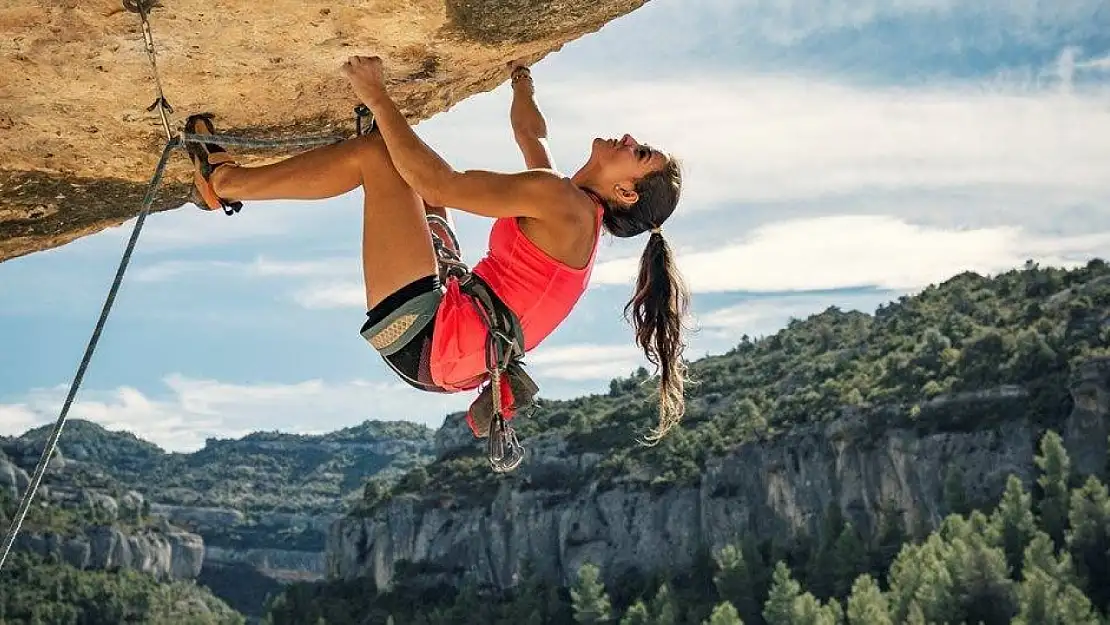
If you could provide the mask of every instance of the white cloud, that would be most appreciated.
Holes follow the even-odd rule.
[[[319,433],[336,430],[368,419],[409,420],[436,427],[449,412],[461,410],[474,398],[466,394],[436,395],[416,390],[400,382],[381,383],[356,380],[341,382],[306,381],[293,384],[233,384],[172,375],[163,379],[169,392],[159,398],[127,386],[108,391],[91,389],[83,390],[68,416],[93,421],[111,430],[127,430],[170,451],[193,451],[202,446],[207,437],[238,437],[257,430],[279,430],[288,432]],[[0,405],[0,434],[17,435],[32,427],[57,421],[67,388],[34,389],[13,404]],[[61,444],[64,450],[65,434],[63,429]]]
[[[541,346],[527,356],[526,361],[530,369],[546,379],[557,379],[573,381],[598,380],[607,380],[619,375],[627,374],[638,367],[647,365],[642,353],[633,345],[594,345],[578,344],[545,347]]]
[[[161,262],[145,266],[133,266],[128,273],[128,278],[135,282],[161,282],[179,278],[185,275],[199,273],[204,274],[217,273],[225,275],[238,269],[239,263],[223,261],[182,261],[176,260]]]
[[[754,229],[747,237],[732,244],[708,251],[678,250],[678,263],[694,292],[815,290],[870,286],[893,289],[916,289],[966,270],[990,273],[1010,269],[1033,257],[1045,265],[1066,266],[1084,263],[1090,256],[1110,254],[1110,232],[1064,237],[1030,234],[1015,226],[960,230],[917,226],[889,216],[846,216],[781,221]],[[633,257],[599,263],[594,273],[595,284],[627,284],[635,274],[637,259]]]
[[[22,432],[34,426],[39,424],[40,418],[38,414],[27,406],[23,404],[6,405],[0,404],[0,434],[5,434],[17,432]]]
[[[1062,93],[1007,87],[932,86],[909,88],[869,88],[840,85],[814,78],[743,75],[694,75],[675,81],[599,83],[585,80],[544,85],[540,103],[549,111],[557,157],[566,165],[582,160],[584,152],[571,157],[570,148],[586,149],[592,136],[618,136],[625,131],[680,155],[687,168],[683,210],[689,212],[714,204],[738,210],[738,204],[765,201],[797,201],[819,197],[901,189],[1019,188],[1035,202],[1041,193],[1065,190],[1072,196],[1100,202],[1110,198],[1110,141],[1110,115],[1106,90],[1095,93]]]
[[[246,278],[277,277],[323,277],[357,273],[359,268],[357,257],[335,257],[317,260],[276,260],[258,256],[251,262],[203,260],[171,260],[158,262],[150,265],[136,267],[129,273],[129,277],[136,282],[160,282],[190,274],[200,274],[204,275],[218,273],[221,277],[234,276]]]
[[[311,309],[359,308],[366,309],[366,292],[363,283],[347,282],[333,282],[329,283],[317,283],[311,284],[297,291],[293,296],[294,300],[304,308]]]
[[[1110,72],[1110,54],[1102,57],[1076,62],[1076,69],[1087,69],[1105,72]]]
[[[328,259],[311,261],[293,261],[271,260],[260,257],[256,258],[247,268],[248,275],[262,277],[313,277],[352,273],[356,272],[360,267],[356,253],[349,257],[337,257]]]

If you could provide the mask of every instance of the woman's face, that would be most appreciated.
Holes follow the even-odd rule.
[[[643,177],[660,169],[667,163],[667,157],[664,153],[645,144],[637,142],[631,135],[626,134],[620,139],[607,139],[595,138],[592,147],[591,158],[598,172],[598,176],[607,195],[630,204],[636,202],[635,183]]]

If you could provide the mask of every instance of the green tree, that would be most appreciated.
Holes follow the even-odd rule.
[[[520,581],[513,591],[511,600],[503,608],[503,619],[519,625],[542,625],[545,621],[544,617],[545,599],[544,589],[546,585],[535,569],[531,561],[525,561],[520,573]]]
[[[651,602],[649,610],[650,614],[649,625],[677,625],[678,621],[678,609],[675,603],[669,584],[663,582],[660,586]]]
[[[908,613],[905,623],[908,625],[927,625],[923,610],[918,602],[913,601],[909,604]]]
[[[946,555],[946,567],[952,574],[952,585],[949,589],[959,610],[957,618],[953,622],[965,621],[969,623],[1008,623],[1017,612],[1015,591],[1006,562],[1006,555],[1000,548],[991,544],[988,538],[980,530],[970,536],[969,540],[955,539]]]
[[[643,601],[639,599],[631,605],[621,620],[619,625],[651,625],[650,616],[647,608]]]
[[[754,621],[760,611],[755,586],[755,579],[751,572],[743,550],[734,545],[727,545],[713,556],[717,569],[713,579],[719,598],[735,608],[742,618]]]
[[[868,552],[865,544],[855,527],[850,523],[846,523],[832,548],[832,555],[831,562],[832,596],[840,598],[848,596],[851,590],[853,582],[857,576],[866,571],[868,566]]]
[[[887,601],[874,579],[868,573],[858,577],[853,584],[847,603],[847,625],[893,625],[889,612]]]
[[[1080,577],[1091,600],[1101,609],[1110,609],[1110,496],[1106,486],[1093,476],[1089,476],[1082,487],[1072,492],[1069,515],[1070,530],[1066,533],[1067,546]]]
[[[1018,589],[1019,612],[1012,625],[1099,625],[1099,620],[1090,601],[1075,584],[1076,578],[1069,554],[1065,550],[1058,555],[1053,552],[1052,540],[1043,531],[1037,531],[1024,553],[1022,581]]]
[[[802,593],[800,584],[793,578],[791,573],[784,561],[780,560],[776,562],[772,576],[772,584],[762,612],[766,625],[792,625],[794,612],[794,602]]]
[[[707,620],[703,621],[703,625],[744,625],[744,623],[735,607],[730,603],[726,601],[715,606],[710,616]]]
[[[834,598],[828,605],[823,605],[819,599],[808,591],[795,598],[791,607],[791,617],[789,623],[793,625],[838,625],[841,616],[839,606]]]
[[[1020,576],[1025,550],[1033,536],[1036,529],[1035,519],[1031,507],[1031,496],[1025,492],[1020,479],[1014,475],[1009,475],[1003,495],[996,509],[991,516],[992,529],[996,534],[1005,554],[1010,576],[1017,580]]]
[[[1070,473],[1070,460],[1063,445],[1061,437],[1054,430],[1048,430],[1041,439],[1040,452],[1035,458],[1035,463],[1042,473],[1038,478],[1037,482],[1040,487],[1042,495],[1038,507],[1042,526],[1058,547],[1064,546],[1066,525],[1068,521],[1069,505],[1068,480]]]
[[[592,625],[607,623],[611,620],[611,608],[610,601],[600,577],[600,570],[594,564],[586,563],[581,566],[578,572],[578,577],[571,591],[572,603],[575,621],[580,625]]]

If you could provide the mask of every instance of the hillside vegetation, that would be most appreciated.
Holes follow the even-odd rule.
[[[800,541],[748,539],[702,557],[693,570],[623,576],[618,583],[606,588],[594,564],[583,565],[572,588],[554,588],[526,572],[517,587],[500,596],[468,585],[460,589],[441,585],[430,588],[401,569],[394,590],[378,594],[369,581],[294,585],[272,603],[266,622],[270,625],[342,625],[393,620],[394,625],[531,624],[572,625],[879,625],[936,623],[998,625],[1103,625],[1110,621],[1110,493],[1103,482],[1092,476],[1077,484],[1070,476],[1069,459],[1058,435],[1050,430],[1040,443],[1036,494],[1028,492],[1016,476],[1011,476],[1000,502],[989,510],[959,509],[960,493],[952,492],[954,510],[936,531],[914,536],[895,521],[884,524],[876,536],[863,536],[834,509],[829,511],[820,536]]]
[[[132,488],[142,493],[147,500],[165,504],[234,508],[247,512],[254,510],[314,514],[343,511],[345,498],[359,494],[364,478],[373,475],[388,481],[431,459],[432,429],[406,421],[389,422],[371,421],[323,435],[302,435],[260,431],[238,439],[207,439],[205,447],[193,453],[170,453],[127,432],[110,431],[77,415],[68,420],[57,448],[66,468],[47,472],[47,484],[121,492]],[[53,428],[52,424],[31,430],[16,438],[0,439],[0,449],[12,458],[22,458],[24,467],[30,472]]]
[[[805,319],[794,319],[779,333],[756,339],[745,336],[730,352],[691,362],[687,417],[660,444],[646,449],[634,440],[655,422],[654,381],[643,368],[631,377],[612,380],[608,394],[542,403],[533,416],[514,421],[524,444],[541,433],[565,437],[572,452],[592,451],[605,456],[592,478],[636,480],[661,488],[698,482],[707,458],[745,442],[768,440],[790,429],[831,420],[850,410],[865,416],[873,433],[892,425],[913,427],[923,432],[987,427],[1003,419],[1028,419],[1041,427],[1057,427],[1072,409],[1067,380],[1075,362],[1110,353],[1110,266],[1099,258],[1078,269],[1043,268],[1033,264],[991,278],[967,272],[880,307],[873,315],[831,308]],[[364,514],[393,494],[405,492],[493,495],[498,479],[519,480],[519,474],[496,479],[487,469],[482,449],[457,453],[407,475],[393,489],[368,489]],[[991,402],[990,411],[960,403],[930,402],[942,396],[996,389],[1007,384],[1022,388],[1029,396]]]
[[[708,458],[743,442],[770,440],[787,431],[829,421],[849,411],[865,417],[873,433],[894,425],[926,433],[994,427],[1006,419],[1028,420],[1045,432],[1036,461],[1041,473],[1031,493],[1013,476],[1001,500],[975,510],[958,483],[945,485],[950,514],[936,531],[908,527],[895,515],[886,516],[873,535],[862,535],[834,508],[827,511],[820,536],[751,538],[717,553],[702,553],[695,568],[625,576],[610,589],[602,586],[596,568],[585,566],[573,588],[553,588],[528,574],[505,595],[473,587],[428,586],[423,562],[398,567],[392,591],[379,593],[369,580],[295,585],[270,605],[269,624],[341,625],[394,618],[394,624],[519,623],[654,625],[832,625],[958,623],[1005,625],[1106,623],[1110,600],[1110,494],[1097,477],[1077,482],[1056,431],[1072,409],[1068,378],[1077,362],[1110,354],[1110,266],[1096,259],[1079,269],[1063,270],[1032,265],[991,278],[966,273],[879,308],[873,315],[829,309],[762,339],[745,338],[728,353],[691,363],[697,384],[689,389],[690,411],[681,427],[652,449],[637,445],[633,436],[653,422],[652,383],[646,371],[612,382],[609,394],[543,404],[533,417],[516,422],[524,438],[551,432],[571,442],[572,452],[594,451],[604,456],[599,471],[580,480],[633,480],[655,490],[697,482]],[[398,493],[491,497],[502,479],[519,488],[530,487],[520,473],[494,478],[478,449],[461,451],[411,472],[394,486],[368,487],[362,514],[370,514]],[[956,394],[971,396],[1003,387],[1014,393],[993,393],[989,403],[935,401]]]
[[[190,581],[160,582],[151,576],[131,571],[83,571],[68,565],[27,553],[12,551],[0,572],[0,625],[117,625],[121,623],[141,623],[152,625],[187,623],[199,625],[242,625],[246,619],[206,589]],[[55,518],[54,514],[77,514],[71,511],[53,512],[35,507],[31,508],[24,527],[38,529]],[[0,490],[0,527],[7,529],[17,507],[17,503]],[[66,517],[67,521],[89,521]]]

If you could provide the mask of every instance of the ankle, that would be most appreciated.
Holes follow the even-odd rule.
[[[229,199],[236,194],[237,189],[235,188],[234,181],[235,176],[233,170],[238,167],[232,163],[225,163],[215,168],[209,176],[209,182],[216,194],[222,198]]]

